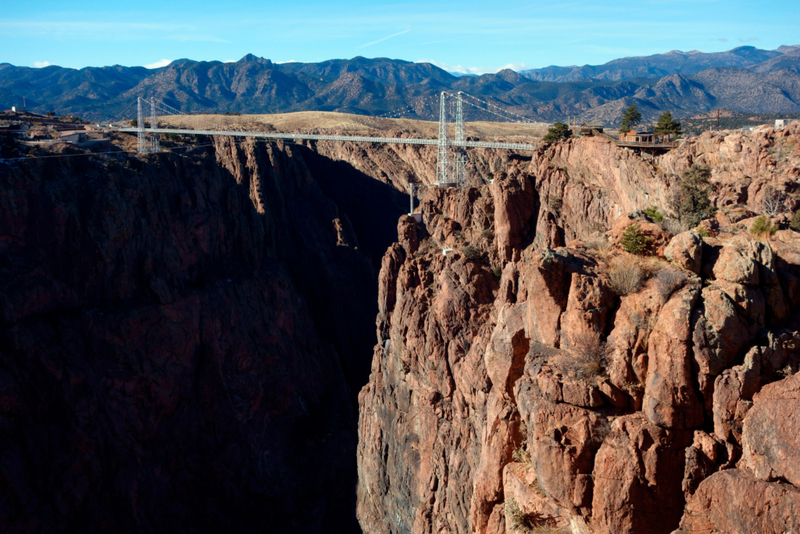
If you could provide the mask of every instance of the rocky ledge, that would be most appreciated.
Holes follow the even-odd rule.
[[[660,168],[679,172],[698,160],[714,163],[701,145],[715,140],[711,134],[649,164],[597,141],[573,141],[547,149],[550,164],[535,157],[527,170],[519,168],[496,177],[492,184],[461,190],[430,190],[421,205],[421,224],[404,215],[398,222],[398,241],[384,255],[379,281],[378,338],[369,382],[359,395],[358,518],[366,533],[494,533],[513,532],[630,533],[782,532],[796,530],[800,508],[799,440],[800,407],[800,234],[787,229],[757,240],[722,214],[746,211],[766,183],[792,191],[793,184],[753,154],[769,154],[758,135],[738,152],[748,154],[759,186],[750,192],[727,173],[715,173],[719,217],[712,224],[674,236],[639,212],[620,209],[645,207],[646,197],[665,200],[677,176]],[[634,223],[650,239],[650,256],[636,256],[623,251],[621,235]],[[786,165],[797,165],[795,130],[785,140],[794,150]],[[609,154],[591,163],[575,154],[581,151]],[[592,220],[603,224],[592,232]]]

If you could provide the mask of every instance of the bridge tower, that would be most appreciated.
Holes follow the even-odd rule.
[[[462,91],[454,95],[443,92],[440,95],[440,110],[437,161],[437,185],[448,185],[457,184],[460,188],[465,186],[465,172],[466,156],[463,145],[465,138],[465,132],[463,120],[463,110]],[[452,143],[448,138],[447,103],[448,97],[455,98],[455,134]]]
[[[160,151],[160,147],[158,134],[154,132],[147,136],[145,126],[145,117],[143,105],[143,100],[140,96],[137,100],[137,138],[138,143],[137,150],[140,153],[151,153]],[[155,98],[151,96],[150,103],[150,129],[154,131],[157,127],[156,102]]]
[[[450,163],[449,144],[447,132],[447,117],[446,102],[447,92],[440,92],[440,109],[439,128],[437,162],[437,184],[440,185],[451,183],[450,175]]]
[[[138,96],[137,103],[137,133],[138,143],[137,150],[139,153],[143,153],[147,151],[147,142],[144,129],[144,116],[143,111],[142,98]]]
[[[151,130],[156,130],[157,127],[156,102],[155,97],[151,97],[151,120],[150,124]],[[159,135],[153,131],[151,134],[151,141],[150,152],[160,152]]]
[[[460,90],[456,95],[456,113],[455,136],[455,142],[457,146],[454,150],[454,182],[461,188],[465,187],[466,178],[465,173],[466,159],[466,151],[463,145],[465,138],[465,132],[463,118],[463,108],[462,93]]]

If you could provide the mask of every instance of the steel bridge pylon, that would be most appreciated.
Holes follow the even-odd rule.
[[[463,118],[463,108],[462,91],[454,94],[445,92],[440,93],[439,134],[437,148],[437,186],[453,186],[464,187],[466,180],[465,168],[467,159],[463,144],[465,140],[465,134]],[[455,132],[454,137],[455,147],[448,137],[448,115],[447,108],[448,98],[455,100]]]
[[[145,129],[145,119],[143,103],[147,101],[139,97],[137,101],[137,125],[138,153],[153,153],[160,152],[159,134],[153,131],[148,136]],[[156,99],[152,96],[149,101],[150,103],[150,130],[157,129]]]

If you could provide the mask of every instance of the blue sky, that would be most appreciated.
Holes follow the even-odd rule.
[[[279,62],[290,61],[314,62],[333,58],[378,57],[431,62],[452,71],[493,72],[506,66],[517,70],[551,65],[600,64],[619,57],[647,55],[676,50],[722,51],[746,44],[770,50],[784,44],[800,44],[800,1],[646,0],[614,1],[564,0],[560,2],[442,2],[410,0],[403,2],[309,0],[252,2],[236,0],[152,1],[125,2],[88,0],[70,2],[62,0],[4,1],[0,16],[0,61],[22,66],[43,66],[52,64],[75,68],[109,65],[156,65],[173,59],[237,60],[249,52]]]

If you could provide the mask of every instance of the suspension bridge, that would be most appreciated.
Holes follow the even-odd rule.
[[[504,149],[520,151],[533,151],[539,149],[540,144],[481,141],[467,139],[465,134],[464,103],[481,109],[519,123],[534,123],[534,121],[463,92],[442,92],[439,96],[438,138],[430,138],[363,136],[313,133],[274,132],[215,129],[158,128],[158,113],[170,115],[186,115],[180,111],[152,98],[148,99],[137,98],[137,126],[129,128],[114,128],[118,132],[136,133],[138,138],[138,153],[160,152],[159,134],[181,134],[211,136],[225,136],[266,139],[380,143],[437,146],[436,186],[451,186],[464,187],[466,182],[466,148]],[[145,126],[145,105],[149,105],[149,127]],[[454,136],[449,136],[450,123],[454,124]],[[414,186],[419,184],[411,184],[412,198]]]

